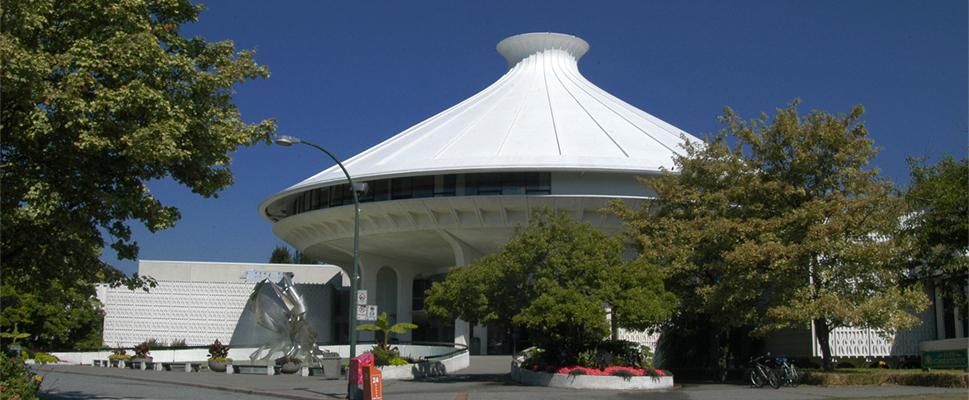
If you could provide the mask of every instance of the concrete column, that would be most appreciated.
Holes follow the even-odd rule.
[[[404,322],[413,323],[412,307],[413,293],[413,281],[415,274],[413,268],[407,267],[402,267],[397,269],[398,275],[398,286],[397,291],[398,295],[397,310],[398,322]],[[410,342],[412,338],[411,330],[404,334],[396,334],[396,336],[402,342]]]
[[[469,323],[460,319],[456,319],[454,324],[455,336],[454,340],[456,344],[460,344],[469,346],[470,334],[470,330]]]
[[[479,348],[480,352],[479,354],[483,355],[487,355],[487,341],[488,343],[487,327],[480,325],[476,325],[473,330],[475,339],[479,340],[480,345]]]

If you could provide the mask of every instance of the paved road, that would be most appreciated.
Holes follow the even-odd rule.
[[[453,376],[417,381],[386,381],[384,388],[385,399],[423,400],[484,399],[556,400],[609,398],[630,399],[710,400],[721,399],[807,400],[862,397],[915,396],[933,394],[951,395],[955,399],[966,399],[966,389],[951,389],[897,386],[816,387],[803,385],[797,388],[767,389],[754,389],[740,385],[688,384],[675,390],[658,392],[632,392],[579,390],[521,386],[509,380],[507,374],[510,358],[497,356],[472,356],[472,367]],[[49,399],[203,399],[210,400],[233,399],[257,400],[275,398],[295,399],[337,399],[345,397],[346,380],[327,381],[316,377],[244,375],[240,374],[229,375],[209,372],[186,373],[126,370],[78,366],[45,366],[37,368],[45,377],[42,398]]]

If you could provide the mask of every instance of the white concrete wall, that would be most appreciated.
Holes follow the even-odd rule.
[[[326,283],[341,273],[341,268],[332,265],[298,264],[238,263],[183,261],[139,260],[139,275],[152,277],[160,281],[207,282],[221,282],[244,283],[246,272],[252,270],[264,272],[293,272],[293,283]]]

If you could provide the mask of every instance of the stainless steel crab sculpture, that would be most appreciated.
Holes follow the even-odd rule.
[[[317,333],[306,320],[306,307],[305,302],[293,283],[291,273],[286,273],[277,284],[265,278],[255,286],[248,302],[248,306],[257,324],[271,331],[267,342],[256,349],[249,357],[252,361],[260,360],[268,362],[282,357],[298,359],[303,365],[320,364],[323,354],[316,345]]]

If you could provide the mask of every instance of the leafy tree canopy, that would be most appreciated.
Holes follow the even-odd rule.
[[[662,286],[661,274],[651,274],[658,271],[643,264],[624,264],[621,259],[623,244],[618,238],[610,237],[586,224],[575,222],[566,213],[536,212],[525,227],[497,253],[485,257],[467,266],[452,270],[444,281],[435,283],[428,292],[425,302],[429,314],[444,318],[460,318],[464,320],[522,326],[528,329],[536,344],[552,351],[562,352],[565,357],[574,357],[578,352],[592,348],[610,333],[603,305],[624,311],[617,313],[617,327],[643,328],[667,318],[675,300]],[[622,293],[616,291],[630,289]]]
[[[940,270],[955,275],[965,276],[969,263],[969,160],[965,159],[959,161],[947,156],[936,165],[926,166],[923,160],[910,159],[911,183],[904,197],[911,211],[906,222],[906,233],[914,241],[915,249],[914,258],[918,263],[926,265],[936,272]]]
[[[616,204],[613,210],[624,218],[641,247],[645,261],[666,267],[669,285],[683,300],[681,314],[706,317],[722,328],[752,326],[761,334],[774,329],[815,325],[826,366],[830,367],[829,332],[839,326],[869,327],[890,332],[919,322],[912,312],[924,309],[927,299],[919,286],[901,286],[905,273],[896,236],[903,208],[890,183],[866,166],[876,151],[860,118],[864,110],[859,105],[843,116],[816,111],[800,116],[795,102],[770,119],[765,115],[746,123],[728,108],[722,120],[725,129],[706,143],[686,143],[686,155],[676,159],[676,171],[642,180],[657,193],[656,200],[635,211]]]
[[[289,264],[293,263],[293,258],[290,253],[287,247],[283,246],[277,246],[273,249],[268,263]]]
[[[5,299],[20,294],[44,295],[45,302],[73,301],[74,294],[93,295],[92,282],[126,283],[133,287],[152,283],[138,276],[128,277],[98,259],[107,244],[123,259],[136,259],[138,247],[132,239],[130,222],[141,223],[152,232],[173,226],[179,215],[178,209],[164,205],[153,196],[145,182],[169,178],[208,198],[232,183],[229,152],[268,138],[274,131],[273,121],[246,124],[231,100],[234,86],[247,80],[268,77],[269,71],[255,62],[251,51],[236,51],[231,41],[213,42],[180,35],[180,25],[196,21],[201,8],[187,0],[28,0],[5,3],[0,18],[0,95],[4,99],[0,111],[0,181],[2,185],[0,235],[4,273],[3,294]],[[20,321],[25,329],[41,335],[48,331],[38,315],[33,322],[8,320],[4,314],[4,327]],[[63,297],[45,297],[52,287]]]

